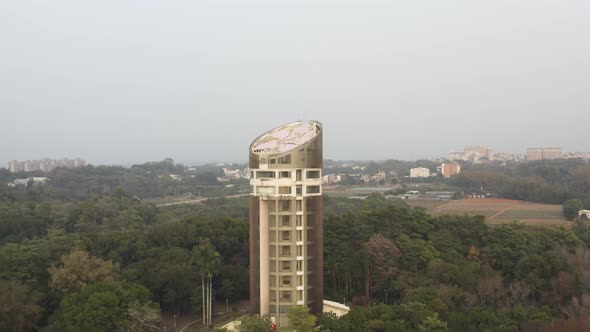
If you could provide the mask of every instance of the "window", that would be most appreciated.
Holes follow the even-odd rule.
[[[297,285],[299,286],[303,286],[303,276],[297,276]]]
[[[282,231],[282,233],[281,240],[284,241],[289,241],[290,239],[290,231]]]
[[[276,164],[276,159],[270,159],[270,164]]]
[[[306,189],[307,193],[310,194],[315,194],[320,193],[320,187],[318,186],[307,186]]]
[[[279,178],[289,178],[291,177],[291,173],[288,171],[282,171],[280,172],[279,173]]]
[[[289,261],[282,261],[281,267],[281,271],[285,272],[289,272],[291,269],[291,262]]]
[[[302,186],[300,185],[299,184],[296,188],[296,195],[298,196],[302,196]]]
[[[277,227],[277,217],[272,215],[270,216],[269,217],[269,223],[270,227],[274,228]],[[268,204],[271,205],[273,204]]]
[[[303,211],[302,208],[302,201],[298,200],[296,204],[297,206],[297,211]]]
[[[297,271],[303,271],[303,262],[301,261],[297,261]]]
[[[275,187],[259,186],[255,188],[257,189],[256,190],[257,194],[274,194],[275,192]]]
[[[291,291],[282,291],[281,294],[281,301],[291,301],[292,297],[291,296]]]
[[[297,241],[303,241],[302,234],[304,233],[300,230],[298,230],[297,233]]]
[[[290,225],[290,216],[288,215],[282,215],[284,216],[280,216],[282,217],[281,224],[282,227],[289,227]]]
[[[287,195],[291,194],[291,187],[289,186],[283,186],[279,187],[279,194],[283,195]]]
[[[290,211],[290,201],[288,200],[285,200],[281,201],[281,211]]]
[[[282,286],[291,286],[291,277],[289,276],[283,276],[282,279]]]
[[[257,171],[256,174],[256,178],[259,179],[266,179],[275,178],[275,172],[273,171]]]
[[[296,181],[302,181],[302,170],[297,170],[296,173]]]
[[[303,256],[303,246],[299,245],[297,247],[297,256]]]
[[[318,171],[307,171],[306,176],[306,178],[311,179],[316,179],[320,177],[320,172]]]
[[[302,217],[304,216],[298,215],[296,217],[296,225],[298,226],[302,226]]]
[[[290,257],[291,255],[290,246],[281,246],[281,256],[284,257]]]
[[[290,164],[291,162],[291,154],[284,156],[278,158],[278,163],[281,164]]]

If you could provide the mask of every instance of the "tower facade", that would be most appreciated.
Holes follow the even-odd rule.
[[[251,171],[250,220],[250,300],[253,311],[263,315],[268,315],[282,319],[292,306],[303,305],[309,306],[312,313],[321,313],[323,304],[323,239],[322,226],[323,202],[321,181],[323,161],[322,152],[322,125],[316,121],[306,121],[287,124],[271,130],[258,137],[250,146],[249,167]]]

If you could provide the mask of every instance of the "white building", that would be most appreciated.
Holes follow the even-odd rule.
[[[339,175],[329,174],[331,175],[324,175],[322,178],[322,184],[333,184],[341,182],[341,176]]]
[[[417,167],[419,168],[412,168],[410,171],[410,177],[413,178],[426,178],[430,176],[430,170],[427,168],[421,167]]]
[[[21,186],[36,185],[41,185],[49,183],[51,179],[47,177],[31,177],[27,178],[21,179],[16,179],[8,184],[8,186],[13,187]]]

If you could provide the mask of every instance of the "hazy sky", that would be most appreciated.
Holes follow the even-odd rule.
[[[0,162],[48,157],[82,157],[94,163],[132,163],[171,157],[186,162],[247,160],[248,144],[259,134],[278,125],[300,119],[315,119],[324,123],[324,156],[335,159],[409,159],[444,156],[451,150],[469,144],[483,144],[508,152],[523,152],[527,146],[559,146],[572,151],[590,151],[590,0],[446,1],[303,1],[205,1],[124,1],[34,1],[0,1]]]

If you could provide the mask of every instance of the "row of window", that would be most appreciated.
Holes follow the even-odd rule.
[[[292,291],[280,291],[278,292],[279,296],[278,301],[281,302],[292,302],[293,300],[292,295]],[[297,290],[297,301],[304,301],[303,295],[303,291],[299,290],[298,292]],[[271,291],[270,295],[273,302],[277,300],[277,292],[275,291]]]
[[[256,194],[270,195],[276,193],[276,188],[273,186],[256,186]],[[278,188],[278,195],[290,195],[292,192],[290,186],[282,186]],[[306,186],[306,194],[320,194],[320,186]],[[297,186],[296,190],[297,196],[302,195],[302,186]]]
[[[291,164],[291,155],[289,154],[275,159],[273,158],[269,160],[269,163],[272,164]]]
[[[277,176],[277,172],[273,171],[256,171],[256,179],[275,179]],[[310,170],[306,172],[306,179],[316,179],[320,178],[320,170]],[[291,178],[291,171],[278,171],[278,178]],[[301,181],[301,170],[296,170],[296,181]]]
[[[303,204],[301,200],[297,200],[295,204],[291,204],[292,200],[281,200],[279,201],[278,202],[278,211],[277,210],[277,206],[272,202],[269,203],[269,211],[275,213],[273,212],[293,212],[291,207],[295,205],[296,211],[303,211]],[[258,187],[256,188],[260,188],[262,187]],[[270,187],[273,188],[275,187]]]
[[[296,240],[300,242],[301,241],[303,241],[303,230],[299,230],[294,232],[290,231],[282,231],[278,232],[279,236],[278,234],[279,241],[292,241],[293,239],[291,235],[293,234],[294,235]],[[277,232],[271,230],[268,235],[270,242],[276,242],[277,240]],[[313,239],[312,234],[313,230],[309,229],[307,231],[307,240],[310,241]]]
[[[278,261],[272,260],[271,259],[269,269],[270,267],[270,272],[293,272],[293,265],[295,265],[296,270],[294,271],[301,272],[303,271],[303,261],[299,260],[294,262],[290,260],[286,261]]]
[[[292,286],[292,282],[294,278],[291,276],[278,276],[279,281],[278,286],[279,287],[290,287]],[[303,276],[296,276],[296,286],[304,286],[303,283]],[[276,277],[272,277],[270,280],[270,286],[273,287],[277,287]]]
[[[280,242],[281,241],[291,241],[292,239],[292,231],[286,230],[284,231],[280,231],[278,237]],[[301,230],[296,230],[298,231],[294,232],[296,235],[296,241],[303,241],[303,231]],[[269,234],[269,238],[270,242],[276,242],[277,236],[275,231],[270,231]],[[308,241],[312,239],[312,230],[308,229],[307,231],[307,235]]]
[[[293,216],[289,215],[271,215],[270,218],[270,227],[275,228],[277,227],[277,225],[275,217],[278,218],[278,227],[291,227],[291,221],[293,217],[295,217],[296,221],[296,226],[303,226],[303,216],[301,215]],[[308,226],[310,226],[309,223]]]
[[[286,245],[282,245],[278,247],[279,255],[280,253],[279,257],[291,257],[292,251],[292,246]],[[273,245],[271,246],[270,247],[270,257],[277,257],[276,252],[277,254],[277,247]],[[296,252],[297,256],[303,256],[303,245],[297,245],[296,248]],[[308,245],[308,253],[311,252],[311,247],[312,246]]]

